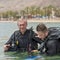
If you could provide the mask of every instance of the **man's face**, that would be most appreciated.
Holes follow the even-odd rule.
[[[45,36],[46,38],[46,33],[42,32],[43,31],[38,31],[37,33],[39,38],[43,40],[44,40]]]
[[[18,21],[18,26],[20,31],[23,33],[26,31],[27,23],[24,21],[20,21],[19,23]]]

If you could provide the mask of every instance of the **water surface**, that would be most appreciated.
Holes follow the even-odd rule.
[[[4,45],[11,35],[15,30],[18,30],[17,23],[13,22],[0,22],[0,52],[1,56],[0,54],[0,60],[23,60],[23,58],[24,58],[28,55],[25,53],[21,53],[23,54],[19,53],[13,52],[4,53],[3,49],[3,45]],[[48,27],[60,27],[60,23],[43,23]],[[31,23],[32,22],[28,23],[28,24],[27,28],[31,28],[29,27],[33,26],[33,30],[35,31],[36,27],[39,23],[40,22],[35,22]],[[47,60],[49,59],[53,60],[51,58],[47,58]],[[58,55],[57,57],[60,59]],[[56,57],[55,58],[56,60]]]

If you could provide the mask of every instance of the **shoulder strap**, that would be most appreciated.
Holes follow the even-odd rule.
[[[27,45],[29,46],[27,46],[28,50],[28,54],[31,55],[31,52],[32,48],[31,50],[32,45],[31,47],[32,37],[32,26],[29,30],[29,39],[28,37],[29,40]]]

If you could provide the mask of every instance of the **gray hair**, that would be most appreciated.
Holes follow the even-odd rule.
[[[18,23],[23,21],[23,22],[27,24],[27,19],[21,18],[19,18],[17,22],[17,26],[18,24]]]

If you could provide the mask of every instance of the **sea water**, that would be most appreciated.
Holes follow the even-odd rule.
[[[0,52],[1,56],[0,54],[0,60],[24,60],[22,59],[26,58],[27,54],[25,53],[12,52],[4,53],[3,46],[12,34],[15,30],[18,30],[18,27],[16,22],[0,22]],[[44,23],[48,28],[51,27],[60,27],[60,23],[57,22],[53,23],[49,22],[51,23]],[[38,22],[29,22],[27,28],[33,27],[33,30],[36,31],[36,26],[40,23]],[[40,58],[40,60],[41,60],[41,59]]]

